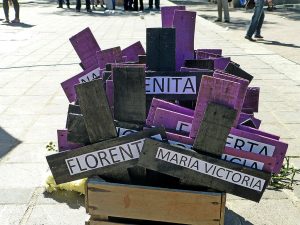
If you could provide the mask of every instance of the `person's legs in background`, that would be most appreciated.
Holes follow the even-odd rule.
[[[221,22],[222,20],[222,0],[217,0],[218,15],[218,18],[214,21],[217,22]]]
[[[153,9],[153,0],[149,0],[149,5],[148,9]]]
[[[139,0],[140,7],[139,10],[142,11],[144,10],[143,0]]]
[[[81,8],[81,0],[76,0],[76,11],[79,12],[80,12]]]
[[[86,0],[86,8],[87,12],[92,12],[91,7],[91,0]]]
[[[8,0],[3,0],[3,8],[5,16],[5,21],[3,22],[8,23],[9,23],[9,5]]]
[[[18,1],[19,0],[12,0],[15,12],[15,19],[11,21],[14,23],[19,23],[20,21],[19,15],[20,7]]]
[[[259,21],[260,18],[263,13],[264,0],[257,0],[257,2],[255,4],[254,13],[252,17],[251,21],[246,34],[245,38],[249,40],[254,41],[252,38],[252,36],[256,30],[258,25]],[[262,24],[261,25],[262,27]]]
[[[160,0],[155,0],[155,8],[158,10],[160,10]]]
[[[224,21],[228,23],[229,22],[230,22],[229,10],[228,1],[229,0],[222,0],[222,6],[224,10]],[[222,8],[221,9],[222,11]]]
[[[63,8],[63,0],[58,0],[58,4],[59,4],[57,8]]]
[[[255,38],[263,38],[261,35],[261,29],[264,21],[264,17],[265,17],[264,11],[262,11],[262,13],[259,19],[257,27],[255,33]]]

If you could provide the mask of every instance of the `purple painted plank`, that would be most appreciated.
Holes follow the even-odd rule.
[[[180,72],[212,72],[210,70],[197,68],[183,67],[181,67],[180,70]]]
[[[222,154],[222,159],[228,161],[246,166],[250,167],[261,170],[268,172],[273,172],[276,161],[276,158],[274,157],[256,154],[251,152],[241,151],[229,147],[225,147],[224,152],[223,156]]]
[[[145,50],[140,41],[138,41],[133,44],[122,50],[122,56],[127,58],[126,59],[125,62],[138,62],[139,60],[138,55],[146,55]]]
[[[236,82],[240,84],[240,87],[235,108],[237,111],[237,117],[233,125],[235,128],[238,124],[239,118],[240,112],[241,112],[245,97],[248,85],[249,85],[249,81],[235,76],[230,76],[225,74],[218,71],[215,71],[213,75],[214,77],[222,79],[231,81]]]
[[[59,152],[61,152],[63,151],[75,149],[84,146],[82,145],[70,142],[67,141],[67,135],[68,131],[65,129],[63,130],[57,130],[58,147]]]
[[[221,56],[222,54],[222,49],[197,49],[196,52],[198,51],[203,52],[209,53]]]
[[[153,98],[151,104],[146,121],[146,125],[151,126],[153,125],[153,121],[155,116],[155,112],[157,108],[161,108],[184,114],[189,116],[193,116],[194,115],[194,111],[188,108],[183,107],[166,101],[155,98]]]
[[[195,138],[196,136],[205,112],[207,106],[209,102],[212,102],[228,106],[233,108],[237,108],[236,107],[238,100],[238,95],[240,87],[239,83],[213,77],[206,76],[202,76],[198,95],[197,97],[197,101],[194,114],[194,119],[192,124],[192,128],[189,137]]]
[[[76,99],[75,85],[82,83],[91,81],[95,79],[101,78],[102,70],[101,71],[97,65],[87,69],[80,73],[65,81],[61,83],[61,85],[69,101],[70,102],[74,102]]]
[[[194,142],[194,139],[190,137],[179,134],[177,134],[170,132],[166,132],[167,136],[167,139],[170,140],[182,143],[187,145],[191,145],[192,146]]]
[[[195,52],[195,59],[206,59],[213,58],[211,59],[223,57],[221,55],[208,52],[197,50]]]
[[[194,117],[190,116],[176,112],[160,108],[157,108],[155,112],[153,123],[154,126],[162,126],[167,130],[173,130],[175,131],[189,133],[190,131],[193,118]]]
[[[279,140],[280,138],[279,136],[265,132],[254,128],[242,125],[238,125],[237,128],[237,129],[245,131],[256,134],[267,137],[272,139]]]
[[[245,99],[243,106],[243,111],[248,109],[252,109],[254,113],[255,112],[258,112],[259,102],[259,98],[260,88],[258,87],[248,87],[248,88]]]
[[[241,112],[243,113],[240,113],[240,115],[239,119],[238,124],[241,124],[249,119],[250,119],[255,126],[256,130],[257,129],[260,127],[261,121],[262,120],[260,120],[256,118],[255,118],[253,114],[249,114],[245,113]]]
[[[180,6],[165,6],[161,7],[161,15],[162,27],[165,28],[172,28],[173,26],[173,21],[175,10],[184,10],[187,8],[184,6],[178,5]]]
[[[214,58],[214,69],[224,70],[231,60],[231,58],[229,57],[221,57],[219,58]]]
[[[176,10],[174,14],[173,25],[174,28],[176,28],[176,69],[178,72],[183,65],[184,65],[184,61],[188,59],[194,59],[194,40],[195,30],[196,16],[196,12],[187,11],[181,10]]]
[[[273,172],[275,173],[279,173],[286,153],[289,145],[283,142],[256,134],[241,130],[234,128],[232,128],[228,137],[227,140],[226,146],[241,150],[263,155],[272,156],[276,158],[276,163]]]
[[[96,53],[98,65],[101,68],[105,68],[105,65],[108,63],[115,63],[122,62],[123,59],[122,56],[121,48],[119,47],[116,47],[108,49],[100,51],[99,51]]]
[[[73,46],[83,65],[86,69],[97,65],[96,52],[101,50],[98,44],[89,27],[86,28],[70,38],[70,41]]]
[[[108,103],[113,113],[114,101],[114,85],[112,80],[106,80],[106,93],[108,101]]]

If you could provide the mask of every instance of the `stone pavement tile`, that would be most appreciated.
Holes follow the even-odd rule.
[[[1,92],[0,95],[3,96],[19,96],[24,95],[24,94],[27,90],[29,88],[25,87],[21,87],[19,88],[1,88]]]
[[[278,123],[274,124],[264,123],[264,121],[263,121],[260,127],[260,130],[277,135],[281,137],[281,138],[285,138],[290,139],[295,138],[297,137],[295,132],[292,131],[285,126],[281,124]]]
[[[36,121],[31,128],[39,130],[39,129],[46,128],[50,128],[54,129],[65,125],[67,115],[61,113],[61,115],[41,115]],[[67,105],[66,107],[68,107]]]
[[[24,204],[16,205],[18,204],[5,205],[7,204],[1,205],[0,203],[0,216],[1,224],[6,225],[18,225],[23,216],[27,208],[28,207]]]
[[[294,106],[289,104],[288,102],[284,101],[281,102],[277,101],[276,103],[268,101],[264,101],[264,99],[260,99],[259,106],[259,112],[262,111],[270,111],[268,112],[275,111],[295,111],[295,107]]]
[[[28,219],[26,224],[31,225],[41,225],[39,224],[48,225],[61,225],[72,224],[77,225],[84,224],[85,222],[86,217],[85,208],[81,207],[75,210],[72,210],[68,205],[64,204],[52,204],[48,205],[47,204],[43,205],[36,205],[33,209],[31,214]]]
[[[258,203],[242,200],[235,200],[226,202],[226,206],[235,213],[243,217],[247,221],[251,224],[256,225],[272,225],[295,224],[299,224],[299,216],[300,210],[288,199],[263,199]]]
[[[280,190],[277,191],[272,189],[273,188],[267,188],[263,195],[262,199],[274,199],[272,200],[281,199],[288,199],[288,196],[284,191]],[[241,200],[251,202],[249,201],[234,195],[228,194],[226,194],[226,198],[228,201]]]
[[[57,128],[49,127],[41,128],[37,129],[36,127],[33,127],[27,130],[27,131],[22,138],[22,141],[25,143],[48,143],[51,141],[55,141],[57,138],[57,129],[61,129],[65,127],[65,124],[64,124],[60,126],[55,127]]]
[[[58,84],[55,86],[41,87],[37,85],[35,85],[28,90],[27,90],[25,94],[28,95],[34,95],[43,96],[47,96],[55,94],[55,92],[61,88]]]
[[[19,115],[17,116],[13,115],[9,115],[1,114],[0,117],[0,126],[5,129],[6,128],[15,128],[17,127],[22,128],[26,128],[32,125],[35,119],[36,121],[36,116],[30,115]]]
[[[300,145],[299,138],[287,139],[288,138],[284,138],[280,139],[280,140],[288,144],[287,156],[291,156],[295,157],[293,156],[299,157],[300,155]]]
[[[85,207],[85,196],[73,191],[69,191],[60,190],[49,193],[45,191],[38,196],[36,204],[39,205],[54,205],[58,203],[66,204],[67,205],[71,208],[73,209],[77,209],[81,207]]]
[[[18,96],[1,96],[0,94],[0,105],[5,106],[7,106],[13,104],[18,98]]]
[[[300,138],[300,123],[296,124],[297,123],[293,124],[287,124],[285,125],[290,132],[294,134],[293,135],[297,138]],[[300,111],[299,114],[300,116]]]
[[[46,149],[46,145],[44,144],[28,144],[22,143],[14,148],[10,153],[6,155],[2,162],[9,163],[46,163],[46,158],[45,158],[49,153]]]
[[[42,185],[45,179],[45,177],[47,166],[45,163],[1,163],[0,166],[0,175],[1,179],[0,188],[31,188],[38,187]]]
[[[14,145],[19,144],[21,142],[21,138],[25,130],[24,128],[20,127],[10,127],[8,128],[0,128],[0,143],[2,143]]]
[[[39,115],[40,113],[43,109],[44,105],[42,104],[30,105],[32,104],[18,104],[14,103],[5,110],[5,115],[16,115],[14,116],[21,115]]]
[[[300,124],[300,112],[298,111],[292,112],[288,111],[290,112],[273,112],[273,114],[277,119],[280,123],[281,122],[285,124],[289,124],[294,123]]]
[[[267,124],[274,124],[278,123],[278,121],[276,117],[274,116],[273,112],[257,112],[259,113],[255,114],[255,118],[256,117],[261,120],[262,120],[262,123]]]
[[[34,191],[34,189],[32,188],[1,188],[0,191],[0,209],[2,204],[28,204],[32,195]],[[1,219],[1,215],[0,217]]]

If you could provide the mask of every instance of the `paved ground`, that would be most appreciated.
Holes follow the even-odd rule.
[[[28,224],[33,225],[84,224],[85,212],[82,198],[73,193],[61,192],[54,194],[44,194],[42,186],[48,169],[45,157],[46,153],[45,146],[47,142],[56,140],[56,129],[64,128],[68,102],[60,86],[61,82],[79,72],[78,59],[68,40],[70,36],[89,25],[102,49],[118,45],[124,47],[140,39],[145,45],[145,27],[156,27],[160,25],[160,16],[147,14],[144,19],[132,13],[112,15],[77,13],[72,10],[56,9],[55,4],[43,2],[43,4],[26,3],[22,5],[21,12],[23,24],[19,26],[0,26],[0,170],[0,224]],[[300,78],[299,51],[295,51],[290,58],[289,51],[294,48],[281,46],[282,51],[278,51],[270,45],[247,42],[243,37],[241,29],[227,29],[199,16],[197,17],[196,48],[223,48],[224,54],[230,56],[255,77],[253,84],[262,88],[259,118],[263,120],[262,129],[280,135],[282,139],[290,144],[288,155],[300,157],[300,103]],[[268,190],[259,204],[228,195],[226,225],[237,224],[274,225],[300,225],[300,190],[297,186],[295,191],[276,191]],[[274,13],[271,20],[281,25],[282,21],[295,27],[288,36],[298,37],[300,33],[296,28],[293,20],[281,18]],[[281,33],[272,33],[272,28],[267,23],[264,35],[272,34],[272,40],[282,42]],[[209,16],[209,12],[200,9],[199,14]],[[299,45],[299,40],[291,39],[290,44]],[[293,159],[294,163],[300,166],[300,159]],[[163,4],[172,4],[164,0]]]

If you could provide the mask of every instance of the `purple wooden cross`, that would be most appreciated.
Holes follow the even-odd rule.
[[[119,47],[116,47],[108,49],[100,51],[99,51],[96,53],[98,65],[102,70],[102,68],[104,69],[107,63],[115,63],[122,62],[123,58],[122,57],[121,48]]]
[[[68,131],[65,129],[61,130],[57,130],[58,147],[59,152],[65,151],[68,150],[76,149],[77,148],[82,147],[82,145],[70,142],[67,141],[67,135]]]
[[[245,100],[243,106],[243,111],[248,112],[249,112],[249,108],[252,112],[258,112],[259,102],[259,98],[260,88],[258,87],[248,87],[246,94]]]
[[[139,60],[138,55],[146,55],[145,50],[140,41],[138,41],[133,44],[122,50],[122,56],[125,57],[126,57],[126,62],[138,62]]]
[[[161,7],[161,15],[162,27],[165,28],[172,28],[173,26],[173,21],[175,10],[184,10],[187,8],[184,6],[178,5],[180,6],[165,6]]]
[[[279,136],[265,132],[251,127],[242,125],[238,125],[237,128],[238,129],[248,132],[256,134],[267,137],[272,139],[279,140],[280,138]]]
[[[231,58],[229,57],[220,57],[218,58],[214,58],[214,69],[217,70],[224,70],[231,60]]]

